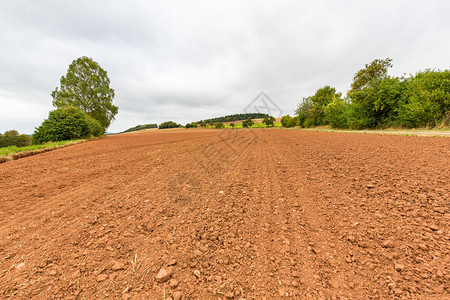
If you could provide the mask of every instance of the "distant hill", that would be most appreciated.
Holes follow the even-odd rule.
[[[241,114],[237,114],[229,115],[222,117],[213,118],[202,120],[197,122],[198,124],[205,123],[222,123],[227,122],[240,121],[248,119],[250,116],[253,120],[254,119],[264,118],[267,114],[261,113],[245,113]]]
[[[158,128],[158,125],[156,124],[146,124],[142,125],[138,125],[134,127],[128,129],[122,132],[123,133],[136,131],[148,129],[154,128]]]

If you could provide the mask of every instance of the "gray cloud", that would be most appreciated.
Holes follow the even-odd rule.
[[[450,21],[447,16],[450,6],[448,1],[271,1],[88,1],[30,1],[20,0],[3,3],[0,13],[0,35],[2,42],[0,49],[0,133],[12,128],[30,134],[52,110],[50,93],[59,83],[59,78],[65,74],[71,61],[81,56],[90,56],[107,70],[116,94],[115,102],[120,108],[116,120],[110,127],[110,132],[118,132],[141,123],[159,123],[170,119],[181,123],[233,113],[240,113],[260,91],[265,90],[285,113],[292,113],[300,100],[324,85],[332,85],[345,94],[355,72],[374,59],[390,57],[394,59],[391,74],[398,76],[430,68],[448,69]]]

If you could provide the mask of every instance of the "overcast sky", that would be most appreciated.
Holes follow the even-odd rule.
[[[450,64],[450,1],[383,0],[299,1],[278,0],[270,1],[203,1],[75,0],[28,0],[0,0],[0,133],[13,128],[29,135],[48,115],[53,108],[50,94],[59,84],[60,77],[66,74],[69,64],[78,57],[87,56],[95,60],[107,71],[116,95],[114,102],[120,109],[108,132],[118,132],[139,124],[156,123],[171,120],[181,123],[242,112],[262,90],[280,107],[280,113],[291,114],[303,97],[311,95],[320,87],[330,85],[345,94],[355,73],[376,58],[392,57],[394,66],[390,71],[391,75],[399,76],[427,69],[448,69]]]

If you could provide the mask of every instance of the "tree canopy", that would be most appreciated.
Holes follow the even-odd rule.
[[[53,105],[57,108],[69,106],[78,107],[84,112],[100,122],[104,129],[108,128],[111,122],[115,117],[118,112],[118,107],[112,104],[115,95],[114,89],[110,88],[110,80],[107,73],[98,63],[87,57],[83,56],[75,60],[70,64],[66,75],[61,77],[60,82],[60,87],[55,89],[51,94],[53,98]]]

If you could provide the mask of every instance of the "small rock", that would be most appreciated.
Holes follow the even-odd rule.
[[[170,279],[169,284],[170,288],[174,289],[175,288],[179,285],[178,281],[174,279]]]
[[[292,274],[293,277],[296,278],[300,277],[300,275],[298,271],[293,271]]]
[[[55,276],[57,273],[57,271],[53,269],[51,270],[50,270],[48,274],[51,276]]]
[[[219,190],[219,194],[224,194],[224,191],[221,190],[220,192]]]
[[[162,283],[168,280],[173,274],[173,268],[171,267],[166,268],[161,268],[155,278],[157,282]]]
[[[439,227],[437,225],[433,224],[428,226],[428,227],[434,231],[438,231],[439,229]]]
[[[196,270],[193,272],[196,277],[199,278],[201,274],[200,270]]]
[[[394,241],[390,239],[387,239],[389,240],[385,240],[382,244],[382,247],[385,248],[393,248],[394,246]]]
[[[121,270],[125,268],[125,264],[121,262],[115,261],[114,260],[112,267],[110,268],[114,271],[116,271]]]
[[[172,266],[177,264],[177,261],[174,259],[170,259],[168,263],[169,266]]]
[[[404,270],[405,266],[403,264],[397,263],[396,263],[394,267],[396,271],[400,271],[399,272],[403,270]]]
[[[107,280],[109,276],[106,274],[101,274],[99,275],[98,275],[96,279],[98,281],[96,282],[101,282],[106,280],[106,278]]]
[[[400,288],[394,288],[393,291],[396,295],[402,294],[403,292],[404,291]]]
[[[71,274],[71,278],[74,279],[75,279],[81,276],[81,274],[80,270],[76,270]]]
[[[233,292],[229,292],[225,294],[225,298],[229,299],[233,299],[234,297],[234,293]]]
[[[16,267],[17,271],[18,270],[24,267],[25,265],[25,263],[21,262],[23,263],[19,263]]]
[[[428,248],[427,245],[426,245],[422,243],[417,246],[420,248],[420,249],[425,251],[429,249]]]
[[[176,300],[182,300],[183,298],[183,293],[181,291],[177,291],[173,293],[173,299]]]
[[[298,287],[299,285],[299,283],[295,280],[293,280],[291,284],[292,284],[293,287]]]
[[[196,258],[202,255],[202,252],[200,250],[196,249],[193,253],[194,257],[196,257]]]

